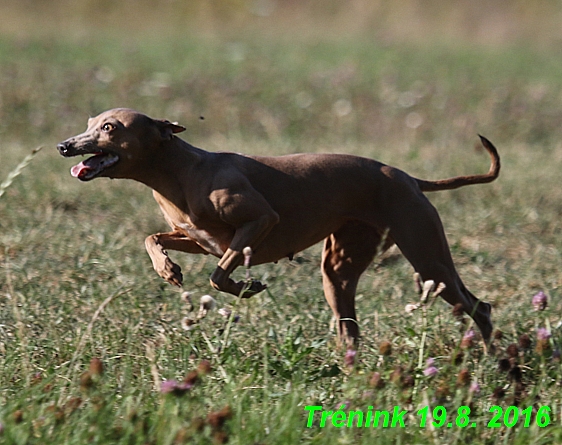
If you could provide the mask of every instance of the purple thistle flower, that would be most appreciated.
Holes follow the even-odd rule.
[[[171,393],[177,395],[181,395],[193,387],[192,383],[181,382],[181,383],[175,380],[169,380],[162,382],[160,392],[164,394],[169,394]]]
[[[161,383],[160,391],[165,394],[173,392],[176,388],[178,384],[179,383],[175,380],[168,380]]]
[[[547,306],[547,298],[546,294],[542,291],[539,291],[537,294],[532,297],[532,304],[534,308],[535,311],[543,311]]]
[[[540,340],[546,340],[550,338],[551,338],[551,333],[545,328],[538,328],[537,331],[537,338]]]
[[[423,374],[427,377],[433,377],[439,372],[438,368],[434,365],[435,362],[433,358],[428,358],[426,362],[427,367],[423,370]]]
[[[338,408],[341,410],[347,410],[349,409],[351,405],[351,401],[349,400],[344,400],[342,403],[337,405],[336,408]]]
[[[476,394],[480,393],[480,391],[481,389],[479,384],[475,381],[473,382],[472,382],[469,388],[469,391]]]
[[[178,389],[182,391],[186,391],[191,389],[194,386],[193,383],[187,382],[183,382],[178,385]]]
[[[432,377],[436,375],[438,373],[438,369],[434,366],[430,366],[423,370],[423,374],[428,377]]]
[[[344,360],[345,365],[349,367],[353,367],[355,363],[355,359],[356,357],[357,351],[356,351],[352,349],[348,349],[345,355]]]
[[[461,341],[461,347],[462,349],[466,349],[472,347],[475,336],[475,333],[473,329],[469,329],[463,336],[462,340]]]

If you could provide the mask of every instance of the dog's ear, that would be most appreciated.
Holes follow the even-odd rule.
[[[156,125],[161,135],[162,139],[172,139],[173,134],[182,132],[186,130],[186,128],[176,123],[173,123],[167,120],[155,120]]]

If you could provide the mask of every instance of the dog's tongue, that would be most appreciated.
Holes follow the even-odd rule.
[[[91,169],[83,163],[85,162],[80,162],[79,164],[72,167],[70,171],[72,176],[78,178],[86,173],[86,172]]]
[[[94,156],[87,159],[72,167],[70,171],[72,176],[78,178],[82,177],[89,171],[97,169],[99,165],[102,161],[105,155],[101,154],[98,154]]]

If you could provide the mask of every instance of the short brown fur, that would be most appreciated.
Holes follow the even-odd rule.
[[[84,181],[97,177],[126,178],[142,182],[151,188],[171,231],[147,236],[145,243],[155,270],[162,278],[179,287],[182,283],[181,269],[168,257],[167,250],[213,255],[221,259],[210,278],[213,288],[235,295],[252,296],[267,287],[255,280],[247,290],[243,281],[235,282],[229,276],[243,261],[243,248],[252,247],[252,265],[276,261],[288,257],[324,239],[322,270],[325,296],[337,319],[339,337],[352,344],[359,336],[355,307],[355,293],[359,278],[378,252],[396,243],[404,255],[423,279],[444,283],[446,287],[441,296],[452,305],[459,303],[478,325],[485,340],[489,340],[492,330],[490,305],[479,300],[467,290],[456,271],[438,213],[422,192],[443,190],[492,181],[499,175],[500,163],[496,149],[486,138],[480,139],[492,158],[491,170],[484,175],[463,176],[437,181],[427,181],[414,178],[400,170],[370,159],[342,154],[298,154],[275,157],[263,157],[229,153],[212,153],[194,147],[173,135],[186,129],[167,121],[154,119],[129,109],[112,109],[90,119],[86,131],[59,144],[58,148],[63,157],[90,153],[95,156],[73,168],[73,175]]]

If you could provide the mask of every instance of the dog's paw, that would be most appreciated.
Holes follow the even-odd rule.
[[[262,283],[257,280],[252,280],[249,282],[241,282],[237,283],[243,285],[240,295],[241,298],[249,298],[261,292],[267,288],[267,285]]]
[[[218,267],[211,276],[210,281],[211,285],[217,290],[228,293],[237,297],[248,298],[262,291],[268,287],[266,285],[257,280],[243,281],[235,281],[225,276],[224,270]]]
[[[179,266],[173,262],[167,257],[163,265],[163,266],[158,268],[157,272],[160,276],[171,284],[176,286],[181,287],[183,279],[180,266]]]

